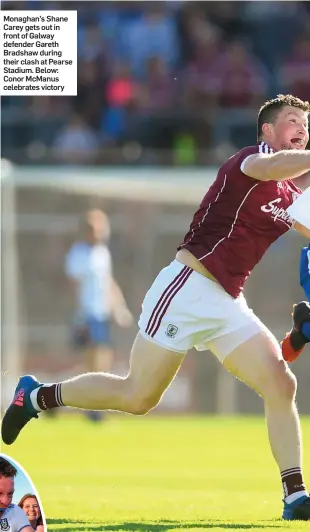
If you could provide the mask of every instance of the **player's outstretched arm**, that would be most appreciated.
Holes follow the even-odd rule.
[[[295,220],[293,227],[296,231],[300,233],[301,235],[309,240],[310,240],[310,229],[308,228],[302,224],[296,221]]]
[[[112,277],[111,282],[110,295],[111,299],[112,313],[115,319],[119,326],[124,327],[130,327],[133,323],[133,318],[128,308],[126,303],[125,298],[121,289],[114,277]]]
[[[297,350],[296,351],[292,345],[290,334],[291,333],[287,333],[286,337],[284,339],[281,343],[282,354],[285,361],[289,363],[291,363],[295,362],[300,355],[301,355],[303,351],[305,346],[304,346]]]
[[[281,344],[283,357],[287,362],[292,363],[301,355],[306,344],[310,342],[310,304],[306,301],[302,301],[294,306],[292,315],[293,321],[293,326],[290,332],[286,334],[286,336]]]
[[[242,165],[242,169],[243,173],[255,179],[263,181],[268,181],[272,180],[279,181],[296,178],[310,170],[310,151],[290,150],[283,150],[277,153],[269,154],[259,153],[250,155],[245,159]]]

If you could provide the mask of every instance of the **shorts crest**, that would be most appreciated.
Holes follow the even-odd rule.
[[[169,324],[167,327],[166,331],[166,335],[171,338],[174,338],[176,335],[178,331],[178,327],[172,324]]]

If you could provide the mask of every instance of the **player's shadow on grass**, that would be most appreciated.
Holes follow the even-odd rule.
[[[97,532],[104,531],[111,532],[115,531],[132,532],[168,532],[173,529],[177,528],[181,528],[185,530],[197,529],[199,528],[203,530],[210,529],[224,528],[229,529],[242,529],[246,530],[251,529],[278,528],[283,530],[283,521],[275,522],[266,521],[266,523],[229,523],[218,520],[190,522],[163,520],[156,522],[122,522],[107,524],[95,524],[91,525],[84,521],[74,521],[59,519],[47,519],[48,531],[59,530],[62,532],[91,532]],[[57,529],[49,528],[54,524],[68,524],[68,527]]]

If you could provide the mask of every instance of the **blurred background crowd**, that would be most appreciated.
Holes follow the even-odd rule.
[[[255,121],[258,105],[280,92],[290,92],[303,99],[310,99],[310,2],[269,1],[215,2],[178,1],[144,2],[135,1],[101,2],[49,2],[35,1],[2,2],[3,9],[78,9],[78,97],[2,97],[2,156],[21,164],[122,164],[185,165],[218,164],[239,147],[256,141]]]

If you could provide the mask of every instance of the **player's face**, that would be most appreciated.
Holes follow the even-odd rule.
[[[12,477],[6,478],[8,477],[0,477],[0,507],[3,508],[7,508],[12,502],[14,491],[14,478]]]
[[[89,242],[94,243],[105,242],[108,240],[109,236],[109,225],[104,223],[99,223],[95,224],[89,224],[87,228],[87,232],[86,237]]]
[[[272,137],[271,140],[272,145],[276,150],[293,149],[305,150],[309,140],[308,125],[308,116],[306,112],[300,109],[288,106],[287,106],[282,109],[277,118],[276,122],[272,126],[270,132]]]
[[[37,501],[36,498],[30,498],[30,497],[26,499],[25,500],[23,504],[23,509],[27,516],[29,520],[37,520],[40,516],[41,515],[39,506]]]

